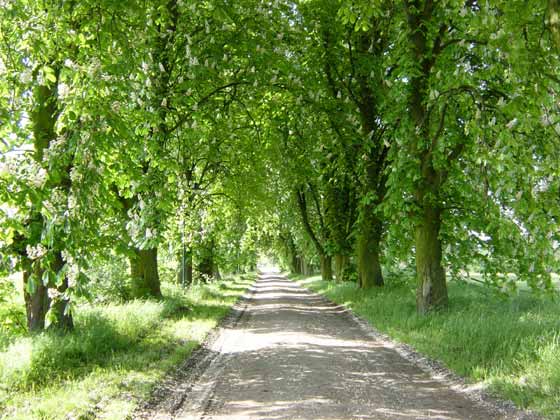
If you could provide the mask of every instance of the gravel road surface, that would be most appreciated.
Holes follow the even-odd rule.
[[[465,387],[441,379],[390,344],[341,306],[336,305],[277,274],[263,274],[238,305],[215,336],[183,369],[188,370],[170,380],[159,391],[153,403],[140,417],[160,420],[213,419],[482,419],[533,419],[531,415],[514,409],[511,405],[465,391]]]

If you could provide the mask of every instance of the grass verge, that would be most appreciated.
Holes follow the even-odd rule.
[[[473,382],[482,383],[491,394],[513,401],[518,407],[534,410],[552,419],[560,420],[560,302],[549,297],[536,296],[522,291],[516,297],[504,298],[485,288],[476,285],[454,282],[449,283],[450,310],[425,317],[416,316],[415,307],[415,294],[409,282],[391,282],[381,289],[363,291],[353,283],[323,282],[318,276],[298,280],[300,284],[324,295],[336,303],[343,304],[372,324],[375,328],[400,342],[410,344],[420,352],[442,362],[453,371]]]
[[[70,334],[62,335],[52,332],[46,332],[35,336],[18,338],[0,352],[0,419],[26,420],[31,419],[126,419],[167,371],[185,359],[203,340],[207,334],[227,313],[230,307],[253,281],[254,275],[196,286],[184,291],[174,285],[165,285],[163,301],[134,301],[122,304],[108,304],[101,306],[82,305],[75,316],[76,330]]]

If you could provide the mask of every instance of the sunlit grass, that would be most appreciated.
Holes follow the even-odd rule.
[[[66,335],[48,332],[31,337],[19,337],[0,353],[0,419],[50,419],[89,418],[125,419],[149,393],[155,383],[171,368],[184,360],[226,313],[243,291],[253,280],[249,276],[245,280],[239,279],[194,286],[185,292],[173,285],[165,285],[163,301],[134,301],[121,304],[81,305],[75,316],[76,330]]]
[[[415,310],[415,294],[409,279],[390,279],[386,288],[362,291],[352,283],[322,282],[318,276],[300,280],[303,285],[321,293],[337,303],[342,303],[367,320],[378,329],[400,342],[411,344],[419,351],[442,362],[459,374],[487,386],[488,390],[504,398],[513,400],[519,407],[536,410],[554,419],[560,419],[560,302],[550,297],[536,296],[524,290],[514,297],[505,298],[486,288],[470,284],[451,282],[449,286],[451,305],[448,311],[424,317],[417,316]]]

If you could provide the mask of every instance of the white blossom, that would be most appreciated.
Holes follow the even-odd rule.
[[[20,79],[21,83],[26,84],[31,82],[33,77],[32,78],[32,73],[31,69],[25,69],[20,75]]]
[[[30,180],[33,185],[37,188],[41,188],[44,184],[46,180],[47,174],[46,170],[44,168],[40,168],[37,172],[30,177]]]
[[[544,113],[541,117],[541,121],[542,125],[546,127],[551,125],[552,123],[550,116],[548,114]]]
[[[26,247],[26,252],[28,257],[32,259],[37,259],[42,257],[47,254],[47,250],[44,245],[40,244],[38,244],[34,246],[28,245]]]
[[[8,165],[4,162],[0,162],[0,177],[6,176],[10,174],[10,170],[9,165]]]
[[[63,99],[67,97],[69,95],[70,91],[70,87],[65,83],[60,83],[58,86],[58,94],[61,99]]]
[[[505,126],[509,129],[511,129],[517,125],[518,119],[516,118],[513,119]]]

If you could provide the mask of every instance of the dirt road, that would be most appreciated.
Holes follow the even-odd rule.
[[[434,377],[403,356],[342,308],[278,275],[264,275],[256,283],[247,297],[236,307],[237,315],[228,321],[210,345],[192,361],[184,378],[175,379],[160,391],[161,402],[156,404],[142,417],[157,419],[414,419],[492,419],[533,418],[499,403],[478,400],[460,389]]]

